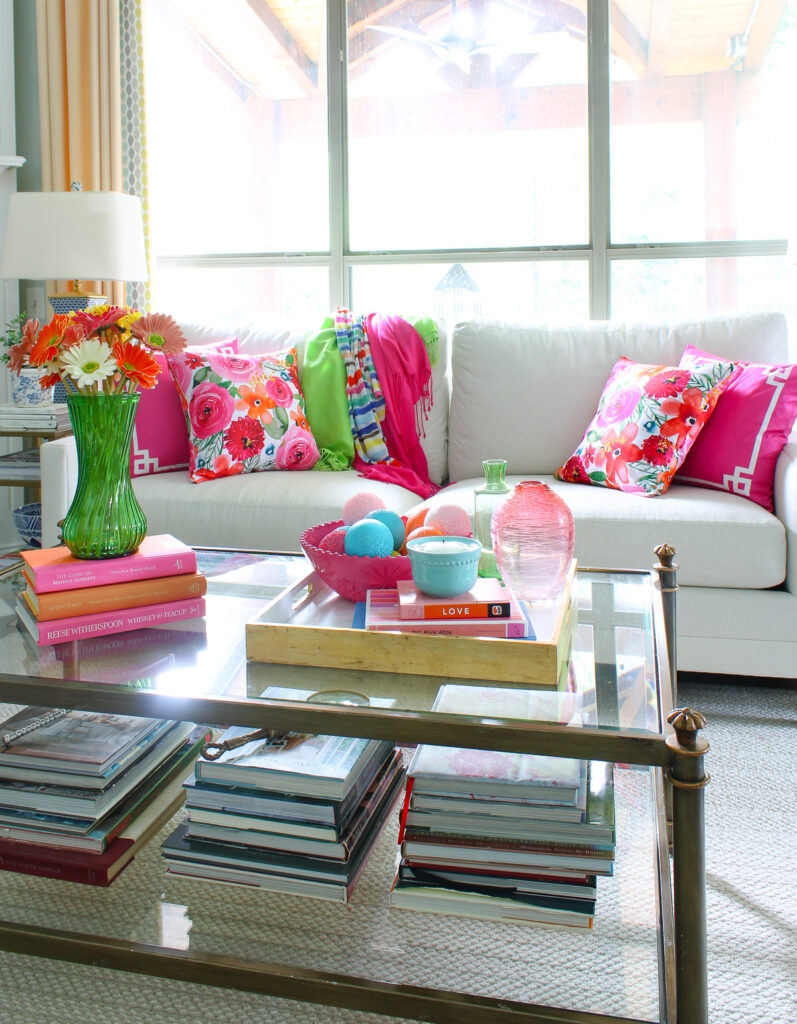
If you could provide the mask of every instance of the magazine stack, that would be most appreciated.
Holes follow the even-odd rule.
[[[407,770],[407,782],[399,832],[401,858],[390,896],[391,906],[498,921],[590,928],[594,918],[598,876],[613,874],[615,843],[612,766],[603,763],[532,755],[422,745],[417,748]],[[448,684],[439,690],[433,709],[450,713],[566,723],[581,721],[577,695],[558,692],[491,688]]]
[[[178,810],[184,799],[182,784],[186,771],[210,736],[205,729],[196,729],[194,723],[29,706],[0,724],[0,869],[107,887]]]
[[[400,754],[389,741],[307,734],[257,735],[240,746],[235,743],[253,730],[232,726],[196,762],[194,775],[185,782],[188,818],[163,844],[162,851],[171,874],[261,888],[268,891],[301,895],[347,903],[380,832],[403,789],[404,772]],[[277,700],[305,700],[312,691],[270,686],[261,696]],[[391,702],[374,699],[371,704],[389,706]]]

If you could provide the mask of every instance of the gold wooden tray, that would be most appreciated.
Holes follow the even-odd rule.
[[[564,687],[577,620],[577,608],[574,580],[577,563],[573,558],[562,595],[550,609],[532,610],[532,618],[539,640],[368,631],[351,626],[356,605],[336,595],[309,566],[307,575],[276,597],[254,621],[246,624],[246,658],[259,662],[420,675],[438,674],[443,678],[491,680],[507,684]]]

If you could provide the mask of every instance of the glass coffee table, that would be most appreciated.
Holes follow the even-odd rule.
[[[246,661],[245,629],[286,587],[304,587],[310,568],[301,555],[199,549],[199,568],[208,578],[207,619],[40,648],[8,618],[0,627],[0,702],[79,708],[210,723],[390,739],[403,747],[420,742],[581,758],[615,763],[617,854],[614,876],[599,879],[594,927],[586,930],[503,924],[390,908],[387,897],[395,873],[397,812],[387,825],[347,906],[173,876],[166,872],[159,844],[180,821],[180,814],[107,889],[0,871],[0,949],[315,1003],[312,1019],[323,1022],[326,1005],[408,1019],[447,1022],[524,1022],[674,1021],[707,1024],[704,869],[702,718],[685,708],[673,714],[673,672],[666,640],[672,633],[671,556],[661,558],[660,573],[578,571],[578,619],[569,685],[580,694],[588,719],[578,727],[430,712],[431,701],[446,678],[444,643],[427,676],[380,672],[378,665],[358,672]],[[392,695],[393,708],[263,700],[259,696],[268,685]],[[668,805],[672,807],[672,860],[668,848]]]

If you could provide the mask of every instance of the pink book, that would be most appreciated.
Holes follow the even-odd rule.
[[[205,597],[196,597],[178,601],[147,605],[116,611],[37,622],[26,604],[22,600],[17,600],[16,611],[21,622],[40,646],[117,633],[204,616],[205,612]]]
[[[365,628],[369,630],[410,632],[449,635],[485,637],[524,638],[528,636],[529,623],[522,613],[504,618],[483,618],[479,619],[457,618],[431,619],[426,618],[410,619],[400,617],[397,589],[374,589],[368,591],[365,610]]]
[[[464,593],[450,597],[433,596],[422,592],[411,579],[397,581],[399,614],[402,619],[415,619],[466,618],[477,619],[506,618],[521,618],[521,612],[508,590],[496,578],[479,578],[471,589]]]
[[[66,546],[23,551],[21,555],[27,565],[25,571],[36,593],[73,589],[197,572],[196,554],[192,549],[171,535],[147,535],[135,553],[124,557],[103,559],[78,559],[71,554]]]

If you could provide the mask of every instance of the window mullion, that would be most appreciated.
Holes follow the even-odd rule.
[[[609,143],[610,121],[609,70],[609,0],[591,0],[588,4],[588,110],[589,146],[590,242],[592,252],[590,266],[590,315],[592,319],[608,319],[611,314],[610,281],[608,251],[610,240],[610,147]]]
[[[349,277],[344,262],[344,255],[348,250],[348,212],[347,77],[346,44],[347,33],[346,0],[326,0],[327,30],[327,97],[329,148],[329,220],[330,242],[329,289],[330,306],[350,305]]]

